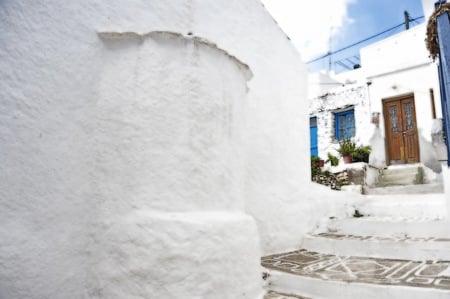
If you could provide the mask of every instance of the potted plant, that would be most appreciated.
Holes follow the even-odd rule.
[[[311,156],[311,163],[315,163],[313,164],[317,167],[323,167],[325,162],[324,160],[319,157],[315,156]]]
[[[339,164],[339,160],[338,157],[337,157],[330,153],[327,154],[328,158],[326,161],[326,162],[330,162],[331,164],[331,166],[337,166]]]
[[[368,163],[370,152],[371,154],[371,147],[369,146],[358,146],[355,150],[353,154],[353,157],[354,161],[359,162],[364,162]]]
[[[319,174],[321,173],[321,167],[320,169],[319,164],[320,158],[316,156],[311,156],[311,177],[314,181],[314,177]]]
[[[337,151],[343,158],[345,163],[351,163],[352,161],[352,157],[354,153],[356,148],[356,144],[350,139],[343,139],[343,140],[339,142],[339,147]]]

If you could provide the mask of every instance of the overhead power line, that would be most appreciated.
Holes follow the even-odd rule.
[[[307,64],[309,64],[325,58],[353,47],[360,44],[377,37],[386,33],[393,30],[405,25],[405,22],[402,23],[381,32],[368,37],[364,39],[349,45],[339,49],[331,52],[331,51],[325,54],[307,62]],[[421,16],[413,19],[409,19],[410,23],[418,20],[425,17],[425,16]]]

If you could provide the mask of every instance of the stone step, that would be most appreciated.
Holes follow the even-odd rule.
[[[423,181],[421,177],[416,173],[408,173],[404,174],[400,173],[394,173],[390,174],[383,174],[379,176],[379,180],[377,184],[378,187],[394,186],[409,185],[413,185],[422,184]]]
[[[404,175],[413,174],[417,174],[423,171],[421,166],[417,165],[408,166],[406,165],[403,165],[399,166],[389,166],[389,167],[382,170],[382,173],[385,175],[390,175],[397,174]]]
[[[450,298],[450,280],[449,261],[420,261],[393,259],[387,259],[327,254],[300,249],[295,251],[271,255],[262,258],[262,265],[265,269],[265,277],[269,289],[280,293],[293,294],[310,298],[321,298],[344,299],[353,298],[378,299],[382,298],[437,299]]]
[[[444,187],[442,183],[433,183],[431,184],[421,184],[401,186],[396,186],[378,187],[372,188],[364,187],[363,193],[367,195],[386,195],[409,194],[423,194],[444,193]]]
[[[310,251],[319,251],[322,253],[349,256],[360,256],[378,258],[400,259],[419,260],[450,260],[450,238],[428,237],[390,236],[365,236],[349,235],[330,233],[322,233],[320,234],[308,234],[303,237],[301,247]]]
[[[386,217],[395,217],[422,218],[441,219],[446,217],[447,207],[444,193],[431,193],[427,194],[407,194],[375,195],[373,194],[364,196],[364,199],[355,204],[354,208],[358,210],[360,214],[367,216]]]
[[[390,166],[387,168],[382,170],[378,178],[377,188],[378,187],[395,186],[408,185],[423,184],[423,168],[418,164],[414,164],[412,165]]]
[[[425,236],[429,237],[444,238],[450,236],[450,224],[448,220],[444,219],[435,219],[424,217],[411,218],[401,217],[362,217],[358,218],[330,219],[327,225],[327,232],[347,235],[366,236],[383,236],[388,237],[392,236],[415,237],[420,238]],[[321,231],[315,232],[320,234]]]

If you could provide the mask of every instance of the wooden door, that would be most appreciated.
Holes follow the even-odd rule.
[[[394,164],[415,163],[419,162],[419,148],[418,135],[415,111],[414,99],[413,95],[409,95],[401,97],[383,100],[385,124],[387,146],[388,164]]]

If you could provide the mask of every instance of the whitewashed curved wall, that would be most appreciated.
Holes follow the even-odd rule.
[[[160,1],[69,1],[0,1],[0,77],[0,189],[1,194],[0,257],[3,267],[0,274],[0,298],[125,298],[129,295],[143,296],[165,284],[169,293],[157,293],[163,297],[196,296],[212,298],[253,298],[259,289],[257,262],[260,254],[253,218],[244,213],[244,209],[256,219],[264,252],[295,246],[312,221],[313,195],[303,195],[309,180],[309,155],[305,85],[306,70],[293,46],[258,1],[193,1],[182,0]],[[224,52],[200,46],[198,62],[204,69],[193,82],[188,77],[170,78],[152,58],[166,59],[166,66],[180,69],[180,74],[188,75],[191,65],[183,62],[175,44],[183,41],[168,39],[157,43],[146,35],[156,31],[174,32],[185,37],[197,36],[209,40]],[[244,102],[237,100],[244,95],[244,76],[232,55],[249,65],[254,75],[248,86],[249,92]],[[128,33],[135,36],[123,44],[104,40],[107,32]],[[187,96],[182,89],[194,99],[199,91],[207,100],[207,106],[195,101],[198,111],[188,110],[194,106],[186,104]],[[138,101],[166,94],[170,108]],[[189,127],[206,138],[183,139]],[[210,260],[198,248],[221,249]],[[145,126],[167,125],[167,135],[155,129],[146,131]],[[164,246],[151,248],[157,252],[169,251],[151,256],[145,249],[155,245],[169,244],[170,250]],[[157,273],[164,273],[152,284],[140,284]],[[194,170],[188,160],[192,158],[203,166]],[[192,269],[201,264],[194,276],[179,265]],[[132,84],[141,82],[151,82],[143,89]],[[199,280],[206,281],[203,287],[193,289]],[[217,265],[223,265],[226,271],[217,274]],[[154,68],[162,72],[160,77],[153,77]],[[176,153],[177,145],[190,151]],[[185,42],[185,49],[193,49],[194,45]],[[158,122],[146,117],[147,110]],[[174,264],[166,263],[172,253]],[[159,155],[165,157],[160,161],[152,158]],[[233,109],[247,110],[239,115]],[[231,140],[228,129],[236,133]],[[123,268],[111,267],[118,264],[128,266]],[[215,70],[219,67],[224,70],[220,75]],[[148,270],[149,264],[160,269]],[[232,260],[225,263],[223,254]],[[192,124],[190,116],[198,118]],[[182,284],[172,284],[184,278]]]
[[[242,146],[242,124],[247,89],[246,82],[251,73],[246,66],[209,42],[165,32],[151,32],[145,35],[109,33],[100,33],[104,45],[103,64],[96,109],[93,148],[95,160],[93,171],[97,204],[91,263],[94,267],[88,283],[91,296],[101,298],[153,297],[158,298],[179,298],[183,297],[218,298],[237,297],[254,298],[260,293],[259,272],[259,238],[254,220],[244,212],[242,157],[239,151]],[[236,275],[228,275],[236,270]]]
[[[241,151],[247,88],[246,83],[251,76],[249,68],[211,43],[166,32],[152,32],[146,35],[100,33],[104,48],[102,74],[98,83],[99,91],[94,118],[96,130],[92,132],[96,158],[94,175],[102,197],[107,198],[111,204],[110,210],[119,213],[133,206],[163,211],[240,210],[244,209],[243,186],[243,163]]]

